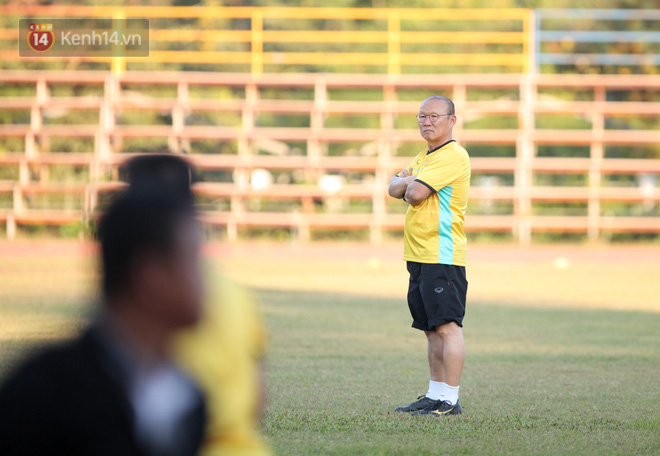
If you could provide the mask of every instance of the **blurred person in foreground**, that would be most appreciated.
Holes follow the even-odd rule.
[[[409,274],[408,304],[413,320],[412,327],[424,331],[427,338],[430,379],[428,392],[407,406],[398,407],[396,411],[422,415],[440,416],[462,414],[462,408],[459,402],[459,384],[465,357],[465,348],[462,331],[468,283],[466,277],[466,238],[463,227],[468,198],[471,171],[468,153],[452,137],[452,129],[456,122],[454,104],[449,98],[433,96],[423,100],[417,117],[421,136],[427,141],[428,149],[421,152],[414,158],[409,166],[390,180],[389,194],[408,203],[404,228],[404,256]]]
[[[47,349],[28,361],[0,389],[0,452],[4,455],[33,455],[184,456],[198,454],[205,426],[205,410],[203,394],[194,381],[175,366],[170,357],[172,342],[182,329],[196,324],[202,312],[203,287],[200,260],[201,238],[195,211],[189,200],[174,192],[154,192],[145,187],[118,195],[100,220],[99,230],[102,270],[102,308],[89,327],[77,339]]]
[[[266,456],[272,453],[263,441],[258,430],[265,397],[261,369],[261,361],[265,353],[266,333],[256,302],[249,293],[211,268],[207,282],[209,289],[209,298],[205,304],[203,318],[197,326],[182,332],[174,345],[174,353],[180,364],[199,382],[205,393],[209,413],[202,454],[206,456]],[[191,185],[193,178],[193,169],[187,162],[175,156],[153,154],[134,158],[126,166],[130,189],[144,188],[154,190],[162,188],[175,190],[192,201]]]

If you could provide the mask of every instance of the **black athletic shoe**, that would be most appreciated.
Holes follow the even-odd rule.
[[[408,413],[423,410],[437,402],[423,395],[418,397],[418,400],[412,403],[407,406],[397,407],[394,411],[400,412],[404,412]]]
[[[462,408],[459,401],[454,405],[450,405],[450,403],[446,401],[439,400],[437,401],[432,401],[433,403],[424,409],[413,412],[412,415],[418,416],[421,415],[432,415],[436,416],[453,415],[458,415],[462,414]]]

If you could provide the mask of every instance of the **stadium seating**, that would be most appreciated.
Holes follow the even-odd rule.
[[[656,129],[617,127],[617,118],[657,118],[660,114],[660,101],[613,101],[611,94],[623,91],[660,90],[660,80],[654,75],[584,75],[535,73],[529,59],[534,50],[528,34],[531,10],[509,10],[499,19],[519,21],[524,32],[476,32],[458,36],[466,42],[515,42],[521,46],[519,56],[504,59],[522,73],[413,75],[401,74],[403,62],[417,61],[409,55],[389,51],[366,60],[387,67],[387,74],[297,73],[262,73],[266,64],[278,58],[312,65],[319,56],[280,56],[275,52],[255,56],[255,51],[219,54],[211,59],[245,61],[253,72],[137,71],[114,59],[110,71],[3,70],[0,74],[2,86],[27,89],[33,95],[0,97],[0,111],[25,114],[22,122],[0,125],[0,170],[12,179],[0,181],[1,221],[6,223],[8,237],[14,236],[17,226],[32,224],[86,224],[95,218],[105,195],[122,187],[117,167],[134,153],[124,147],[126,141],[161,139],[170,152],[184,155],[203,173],[224,172],[231,179],[202,179],[195,187],[206,224],[226,227],[228,239],[235,239],[244,227],[284,228],[307,240],[315,229],[366,230],[374,243],[380,241],[384,232],[403,230],[402,207],[392,203],[385,192],[390,176],[408,164],[410,147],[425,147],[411,122],[420,103],[401,96],[404,91],[442,92],[453,98],[459,115],[454,137],[469,149],[508,146],[512,154],[473,154],[473,184],[469,198],[477,209],[470,213],[466,228],[471,231],[510,232],[522,242],[529,242],[533,232],[585,233],[594,241],[607,232],[660,234],[660,217],[623,208],[619,214],[603,207],[610,203],[653,206],[660,203],[657,177],[660,172],[659,158],[618,158],[607,152],[612,147],[655,147],[660,137]],[[350,10],[350,18],[389,20],[387,32],[352,32],[345,35],[326,33],[309,41],[368,40],[403,43],[420,39],[413,31],[392,33],[412,13],[407,10]],[[255,40],[254,22],[251,30],[185,32],[182,40]],[[55,124],[44,121],[45,113],[69,113],[79,111],[99,113],[97,124]],[[172,120],[161,124],[117,123],[118,115],[131,112],[153,112]],[[587,128],[544,128],[538,120],[545,116],[573,116],[583,120]],[[225,125],[202,125],[189,122],[191,115],[226,112],[239,120]],[[376,127],[333,127],[326,125],[332,116],[379,119]],[[49,170],[58,167],[85,171],[88,180],[74,183],[51,179]],[[306,126],[261,126],[258,120],[262,115],[298,116]],[[85,151],[50,151],[51,138],[81,139],[89,145]],[[476,128],[469,123],[493,115],[515,119],[513,128]],[[152,55],[158,62],[189,61],[201,57],[200,52],[158,51]],[[255,169],[269,174],[300,172],[304,178],[255,185]],[[544,156],[537,151],[544,146],[581,147],[589,152],[578,156]],[[584,185],[543,184],[539,176],[584,175]],[[279,17],[278,9],[230,9],[232,17]],[[378,100],[333,99],[332,91],[372,91]],[[305,99],[267,99],[260,94],[274,89],[312,94]],[[262,32],[262,40],[301,41],[304,36],[294,31]],[[190,145],[199,142],[230,145],[233,153],[202,153]],[[335,9],[286,9],[287,13],[307,17],[334,17]],[[128,15],[169,16],[172,8],[131,7]],[[547,94],[554,89],[588,92],[587,100],[565,100]],[[58,96],[51,94],[57,86],[73,86],[96,95]],[[231,88],[238,97],[203,97],[190,95],[217,88]],[[547,213],[536,209],[545,205],[578,206],[577,213]],[[512,95],[484,100],[469,96],[474,91],[504,91]],[[116,15],[117,9],[90,7],[75,14]],[[173,95],[157,97],[139,93],[142,87],[161,87]],[[29,11],[62,14],[68,10],[58,7],[37,7]],[[605,182],[610,176],[623,176],[625,187]],[[348,172],[359,176],[349,181],[331,180]],[[489,65],[487,60],[463,56],[474,64]],[[12,30],[4,29],[1,38],[12,39]],[[16,7],[3,6],[5,13],[16,14]],[[192,10],[181,8],[176,14],[193,14]],[[448,40],[439,32],[429,39]],[[18,59],[6,49],[2,56]],[[153,36],[160,37],[165,31],[156,29]],[[362,203],[355,211],[350,202]]]

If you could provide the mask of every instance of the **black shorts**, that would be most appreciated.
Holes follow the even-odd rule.
[[[468,284],[466,277],[465,267],[452,265],[419,263],[407,261],[407,267],[410,277],[408,295],[408,304],[413,320],[412,327],[426,331],[433,331],[435,327],[452,322],[456,323],[462,327],[462,323],[465,313],[467,288]]]

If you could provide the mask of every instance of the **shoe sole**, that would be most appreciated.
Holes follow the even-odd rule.
[[[422,411],[415,412],[414,411],[412,415],[417,416],[429,415],[438,416],[461,415],[462,413],[462,408],[459,403],[459,405],[449,410],[443,412],[437,411],[431,411],[424,413],[417,413]]]

